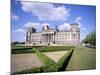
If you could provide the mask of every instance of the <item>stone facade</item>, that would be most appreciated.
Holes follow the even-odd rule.
[[[80,29],[78,28],[78,24],[74,23],[76,24],[71,24],[70,26],[70,30],[64,31],[59,31],[56,27],[55,29],[51,29],[47,26],[45,26],[43,27],[43,31],[41,32],[36,32],[36,29],[31,27],[29,28],[28,29],[26,35],[26,45],[39,45],[37,44],[44,45],[42,44],[55,45],[53,44],[58,45],[73,45],[71,46],[76,45],[80,45]]]

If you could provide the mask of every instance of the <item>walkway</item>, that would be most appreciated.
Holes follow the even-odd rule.
[[[44,54],[48,56],[50,58],[56,62],[60,60],[59,59],[63,56],[65,55],[63,54],[65,54],[69,51],[56,51],[54,52],[44,52]]]
[[[12,57],[11,62],[11,73],[16,72],[22,71],[28,69],[35,67],[39,67],[43,65],[42,64],[38,58],[35,53],[31,53],[27,54],[15,54],[11,55],[11,59]]]

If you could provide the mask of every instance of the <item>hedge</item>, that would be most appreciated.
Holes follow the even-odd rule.
[[[19,72],[15,72],[10,75],[23,74],[35,73],[39,73],[43,72],[43,67],[38,67],[40,68],[33,68],[25,70]]]
[[[25,53],[23,54],[28,53],[34,53],[34,50],[33,52],[31,48],[30,50],[12,50],[11,53],[14,54],[20,54]]]
[[[43,67],[33,68],[24,70],[19,72],[15,72],[10,75],[14,75],[19,74],[25,74],[34,73],[38,73],[49,72],[45,69],[47,69],[47,66],[41,66]]]
[[[57,63],[55,62],[51,59],[37,50],[34,48],[33,51],[35,51],[37,55],[41,61],[41,62],[45,65],[39,68],[34,68],[26,70],[19,72],[12,73],[14,74],[12,75],[18,74],[22,74],[35,73],[48,72],[54,72],[61,71],[65,71],[65,67],[66,68],[73,53],[74,49],[73,47],[71,50],[70,50],[62,57],[60,59]]]
[[[74,51],[73,47],[71,50],[62,57],[60,59],[57,63],[58,67],[58,71],[64,71],[66,68],[72,55],[73,53],[73,49]]]
[[[34,47],[34,48],[38,48],[42,46],[13,46],[10,48],[13,50],[21,50],[25,49],[23,50],[32,49]]]
[[[65,71],[66,68],[72,55],[74,49],[73,48],[68,52],[62,57],[61,57],[57,63],[51,66],[47,69],[44,71],[49,72],[56,71],[54,72],[59,71]]]
[[[36,48],[37,49],[41,52],[50,52],[57,51],[70,50],[72,48],[74,48],[74,46],[51,46],[45,47],[41,46],[43,47],[39,46],[40,47],[36,46],[31,47],[33,46],[27,46],[25,47],[19,47],[15,48],[17,47],[13,48],[12,47],[12,52],[11,50],[12,54],[16,54],[27,53],[34,53],[34,51],[32,51],[32,48]]]
[[[14,46],[16,47],[11,47],[12,50],[24,50],[22,49],[26,50],[34,48],[37,48],[39,50],[51,50],[58,49],[59,50],[63,48],[63,49],[67,49],[74,48],[74,46]]]
[[[46,47],[36,48],[41,51],[42,50],[59,50],[63,49],[64,50],[74,48],[74,46],[48,46]]]
[[[40,60],[44,65],[45,66],[49,67],[50,66],[54,64],[56,64],[56,62],[51,59],[39,51],[38,50],[34,50],[36,51],[36,54]]]

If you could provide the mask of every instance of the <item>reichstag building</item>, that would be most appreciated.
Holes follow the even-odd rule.
[[[48,28],[50,27],[48,25],[44,26],[43,27],[43,31],[41,32],[36,32],[36,29],[32,27],[28,27],[27,29],[26,36],[26,45],[68,45],[73,46],[81,44],[80,43],[80,29],[78,28],[78,24],[77,23],[71,24],[70,25],[70,30],[64,31],[62,31],[58,30],[57,26],[56,25],[55,29]]]

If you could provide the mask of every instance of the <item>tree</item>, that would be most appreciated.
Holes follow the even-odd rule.
[[[85,37],[84,42],[84,43],[88,43],[95,46],[96,44],[96,32],[92,32],[90,33]]]
[[[16,42],[12,42],[11,45],[16,45],[20,43],[18,42],[17,40]]]

